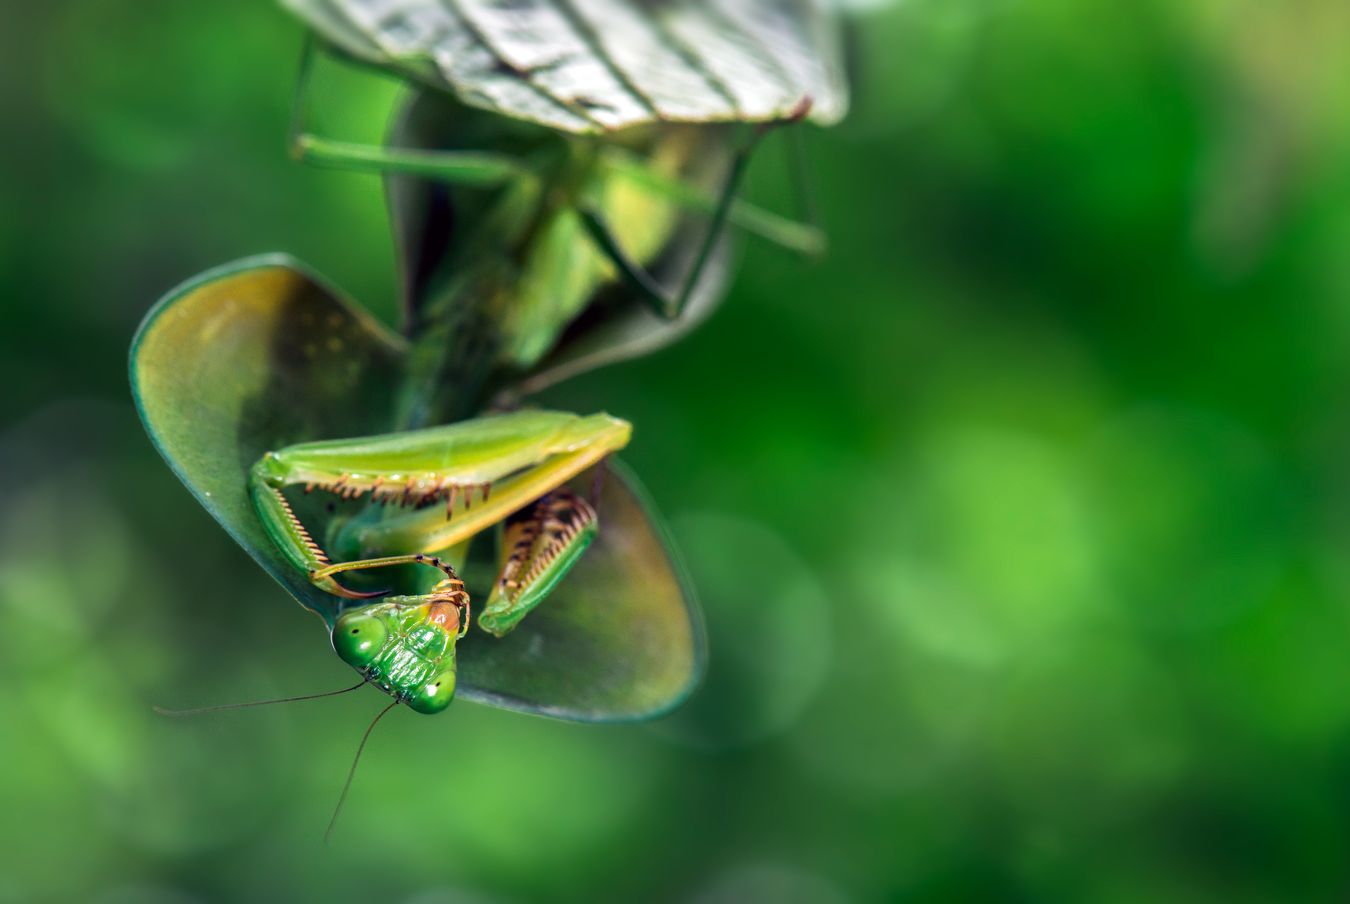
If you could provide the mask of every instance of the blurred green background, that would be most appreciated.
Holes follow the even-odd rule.
[[[395,713],[374,736],[331,848],[319,839],[361,729],[382,703],[374,694],[183,721],[155,718],[149,704],[186,705],[330,689],[349,679],[316,624],[223,534],[160,462],[130,407],[124,356],[137,320],[163,291],[199,270],[254,252],[289,250],[388,319],[394,312],[393,264],[379,180],[290,164],[282,140],[302,30],[269,2],[7,3],[0,32],[0,286],[0,901],[378,900],[399,902],[1041,900],[1087,901],[1342,900],[1350,895],[1350,467],[1350,7],[1341,0],[1021,0],[911,0],[872,10],[854,25],[856,107],[843,127],[811,135],[817,189],[834,242],[829,260],[814,267],[748,241],[733,293],[714,321],[676,348],[569,383],[547,401],[578,410],[606,408],[638,425],[628,456],[671,520],[705,600],[714,660],[703,692],[676,716],[648,726],[580,727],[463,704],[434,719]],[[378,138],[397,87],[376,77],[337,74],[315,125],[344,138]],[[768,147],[753,169],[753,196],[788,204],[782,154]]]

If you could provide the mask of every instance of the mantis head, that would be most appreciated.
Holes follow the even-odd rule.
[[[460,617],[458,608],[448,603],[408,597],[396,597],[380,603],[350,609],[337,619],[333,627],[332,642],[338,656],[358,671],[369,681],[419,713],[434,714],[446,708],[454,696],[456,675],[455,644],[459,637]]]

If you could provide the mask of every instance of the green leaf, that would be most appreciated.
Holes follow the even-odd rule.
[[[462,0],[452,3],[423,0],[283,0],[284,4],[332,44],[357,57],[455,95],[463,103],[572,133],[603,132],[651,122],[769,121],[787,117],[804,97],[813,100],[811,118],[826,125],[843,116],[848,104],[838,30],[826,0],[666,0],[642,3],[625,0]]]
[[[266,536],[246,490],[246,471],[265,451],[302,441],[382,432],[391,411],[403,352],[402,341],[283,255],[245,259],[204,273],[172,291],[150,311],[133,341],[130,364],[132,391],[148,434],[175,473],[231,535],[302,604],[330,620],[335,616],[331,599],[293,570]]]
[[[318,590],[287,564],[264,532],[246,491],[246,469],[266,451],[298,441],[375,434],[389,429],[406,345],[300,265],[280,255],[246,259],[204,274],[172,291],[148,314],[131,347],[131,379],[134,398],[149,436],[176,474],[236,541],[300,602],[332,626],[340,601]],[[644,718],[669,709],[686,696],[702,671],[703,652],[696,604],[664,532],[634,478],[620,465],[606,485],[599,510],[603,530],[582,561],[546,602],[503,641],[473,631],[460,645],[459,695],[494,705],[569,719],[602,721]]]

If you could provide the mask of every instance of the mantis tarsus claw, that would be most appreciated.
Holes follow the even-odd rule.
[[[392,592],[389,588],[377,591],[365,592],[353,590],[344,586],[330,577],[315,578],[315,573],[311,571],[311,581],[323,580],[323,587],[336,595],[348,599],[361,600],[374,599],[386,596]]]

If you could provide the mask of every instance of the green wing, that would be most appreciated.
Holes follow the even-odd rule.
[[[286,5],[326,40],[354,56],[457,96],[463,103],[571,133],[603,132],[651,122],[769,121],[786,117],[804,97],[812,98],[812,119],[828,125],[843,117],[848,102],[837,26],[827,0],[666,0],[642,3],[620,0],[282,0]]]
[[[246,470],[264,451],[302,441],[373,434],[388,430],[405,352],[404,343],[291,260],[279,255],[247,259],[209,272],[172,291],[148,314],[133,343],[130,363],[133,394],[147,432],[172,469],[213,516],[293,596],[331,626],[342,602],[318,590],[288,564],[266,535],[247,495]],[[504,641],[473,634],[460,645],[460,695],[502,707],[572,719],[600,721],[643,718],[672,707],[689,692],[701,671],[703,658],[697,607],[664,533],[632,476],[620,466],[606,488],[600,510],[602,532],[583,560],[553,596]]]

